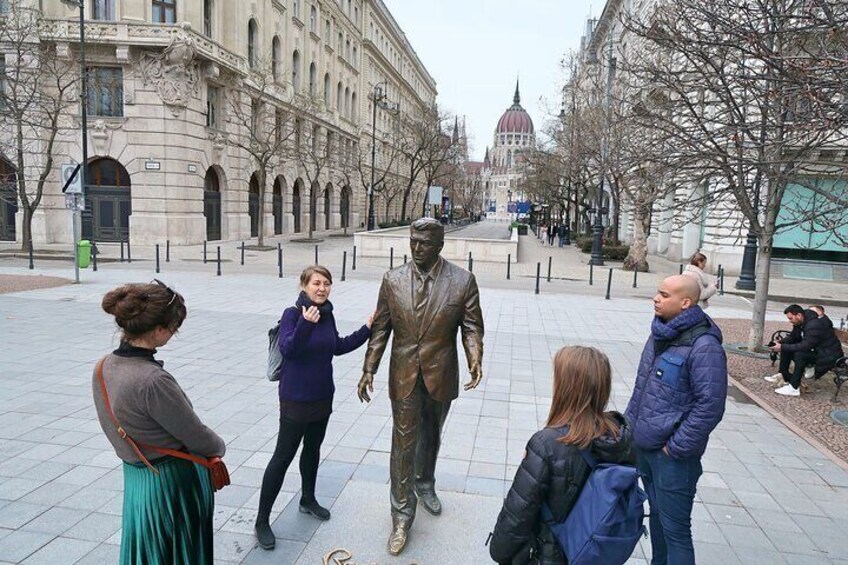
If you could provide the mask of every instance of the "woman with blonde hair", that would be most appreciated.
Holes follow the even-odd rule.
[[[703,310],[708,307],[708,299],[715,295],[718,289],[716,280],[705,272],[707,258],[702,252],[696,252],[691,257],[688,264],[684,269],[683,274],[691,277],[698,283],[700,290],[699,304]]]
[[[555,522],[562,522],[570,512],[589,476],[591,469],[580,452],[585,449],[598,461],[634,465],[636,460],[630,430],[621,413],[605,411],[611,391],[611,368],[607,356],[593,347],[568,346],[560,349],[554,357],[553,396],[546,427],[534,434],[528,442],[524,456],[498,518],[490,543],[490,556],[499,564],[536,563],[543,565],[564,565],[567,561],[549,527],[539,518],[543,502],[551,509]]]

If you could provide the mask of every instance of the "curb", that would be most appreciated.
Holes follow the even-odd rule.
[[[833,452],[827,447],[780,412],[734,378],[728,375],[731,386],[735,387],[742,392],[751,400],[773,417],[824,455],[842,469],[848,472],[848,463]]]
[[[803,304],[813,301],[825,306],[844,307],[848,307],[848,300],[843,300],[817,297],[812,299],[809,297],[802,297],[783,295],[773,295],[769,294],[767,299],[771,302],[796,303]],[[738,296],[752,300],[755,298],[755,294],[750,292],[741,291],[735,290],[725,290],[725,295],[729,294]]]

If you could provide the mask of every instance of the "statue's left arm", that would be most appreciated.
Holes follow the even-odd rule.
[[[465,390],[470,390],[477,387],[482,379],[482,367],[484,324],[479,299],[479,292],[475,277],[470,274],[470,280],[466,286],[464,300],[464,312],[461,324],[462,341],[471,375],[471,381],[465,384]]]

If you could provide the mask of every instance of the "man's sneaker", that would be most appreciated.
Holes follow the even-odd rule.
[[[805,370],[804,374],[804,378],[808,379],[812,379],[815,375],[815,368],[813,367],[806,367]]]
[[[784,381],[783,375],[780,373],[778,373],[773,375],[764,377],[764,380],[771,383],[776,384]]]
[[[800,390],[793,388],[791,384],[787,384],[775,390],[775,393],[783,396],[794,397],[798,397],[801,395]]]

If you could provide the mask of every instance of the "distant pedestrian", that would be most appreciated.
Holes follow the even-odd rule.
[[[335,387],[333,379],[333,357],[351,352],[365,343],[371,335],[372,314],[358,330],[346,337],[339,336],[333,313],[333,306],[329,299],[332,286],[332,275],[324,266],[315,265],[305,268],[300,277],[301,291],[294,305],[285,309],[281,317],[278,342],[283,361],[279,382],[280,417],[276,447],[263,477],[255,528],[259,546],[269,550],[275,548],[275,536],[270,526],[270,516],[273,505],[283,484],[287,470],[302,443],[303,447],[300,457],[301,491],[298,511],[310,514],[321,520],[330,520],[330,511],[318,503],[315,493],[321,446],[332,410]]]
[[[700,295],[699,304],[703,310],[708,307],[708,301],[718,290],[716,279],[712,277],[705,272],[707,258],[702,252],[697,252],[691,256],[689,263],[684,269],[683,274],[691,277],[697,281],[700,289]]]
[[[564,246],[565,236],[566,232],[566,228],[565,224],[560,224],[558,227],[558,232],[559,246],[560,248]]]
[[[727,389],[727,363],[720,330],[698,305],[699,285],[691,276],[677,275],[664,279],[653,300],[655,316],[652,323],[650,336],[643,350],[634,388],[625,415],[633,430],[640,471],[650,501],[650,529],[653,565],[692,565],[696,562],[691,531],[691,518],[697,482],[702,473],[701,457],[705,451],[710,434],[724,415]]]
[[[557,232],[557,227],[555,223],[551,223],[548,227],[547,234],[547,241],[549,246],[553,246],[555,237]]]
[[[225,442],[199,420],[188,398],[175,379],[154,356],[176,334],[187,314],[182,296],[159,281],[148,284],[127,284],[108,292],[102,300],[102,309],[113,316],[122,333],[119,347],[97,364],[93,381],[93,397],[100,425],[119,458],[123,460],[123,502],[120,565],[183,563],[209,565],[213,564],[213,487],[208,469],[190,461],[157,452],[150,446],[187,452],[204,458],[224,456]]]
[[[616,412],[605,412],[611,391],[611,370],[608,358],[595,348],[579,346],[567,346],[558,351],[553,360],[553,396],[546,427],[529,438],[524,456],[498,518],[489,546],[490,555],[498,564],[535,563],[549,565],[565,564],[566,560],[547,523],[540,518],[543,502],[551,509],[556,522],[562,522],[574,506],[591,470],[580,451],[587,450],[597,461],[634,465],[636,461],[630,430],[624,418]],[[531,552],[536,560],[530,560]]]

